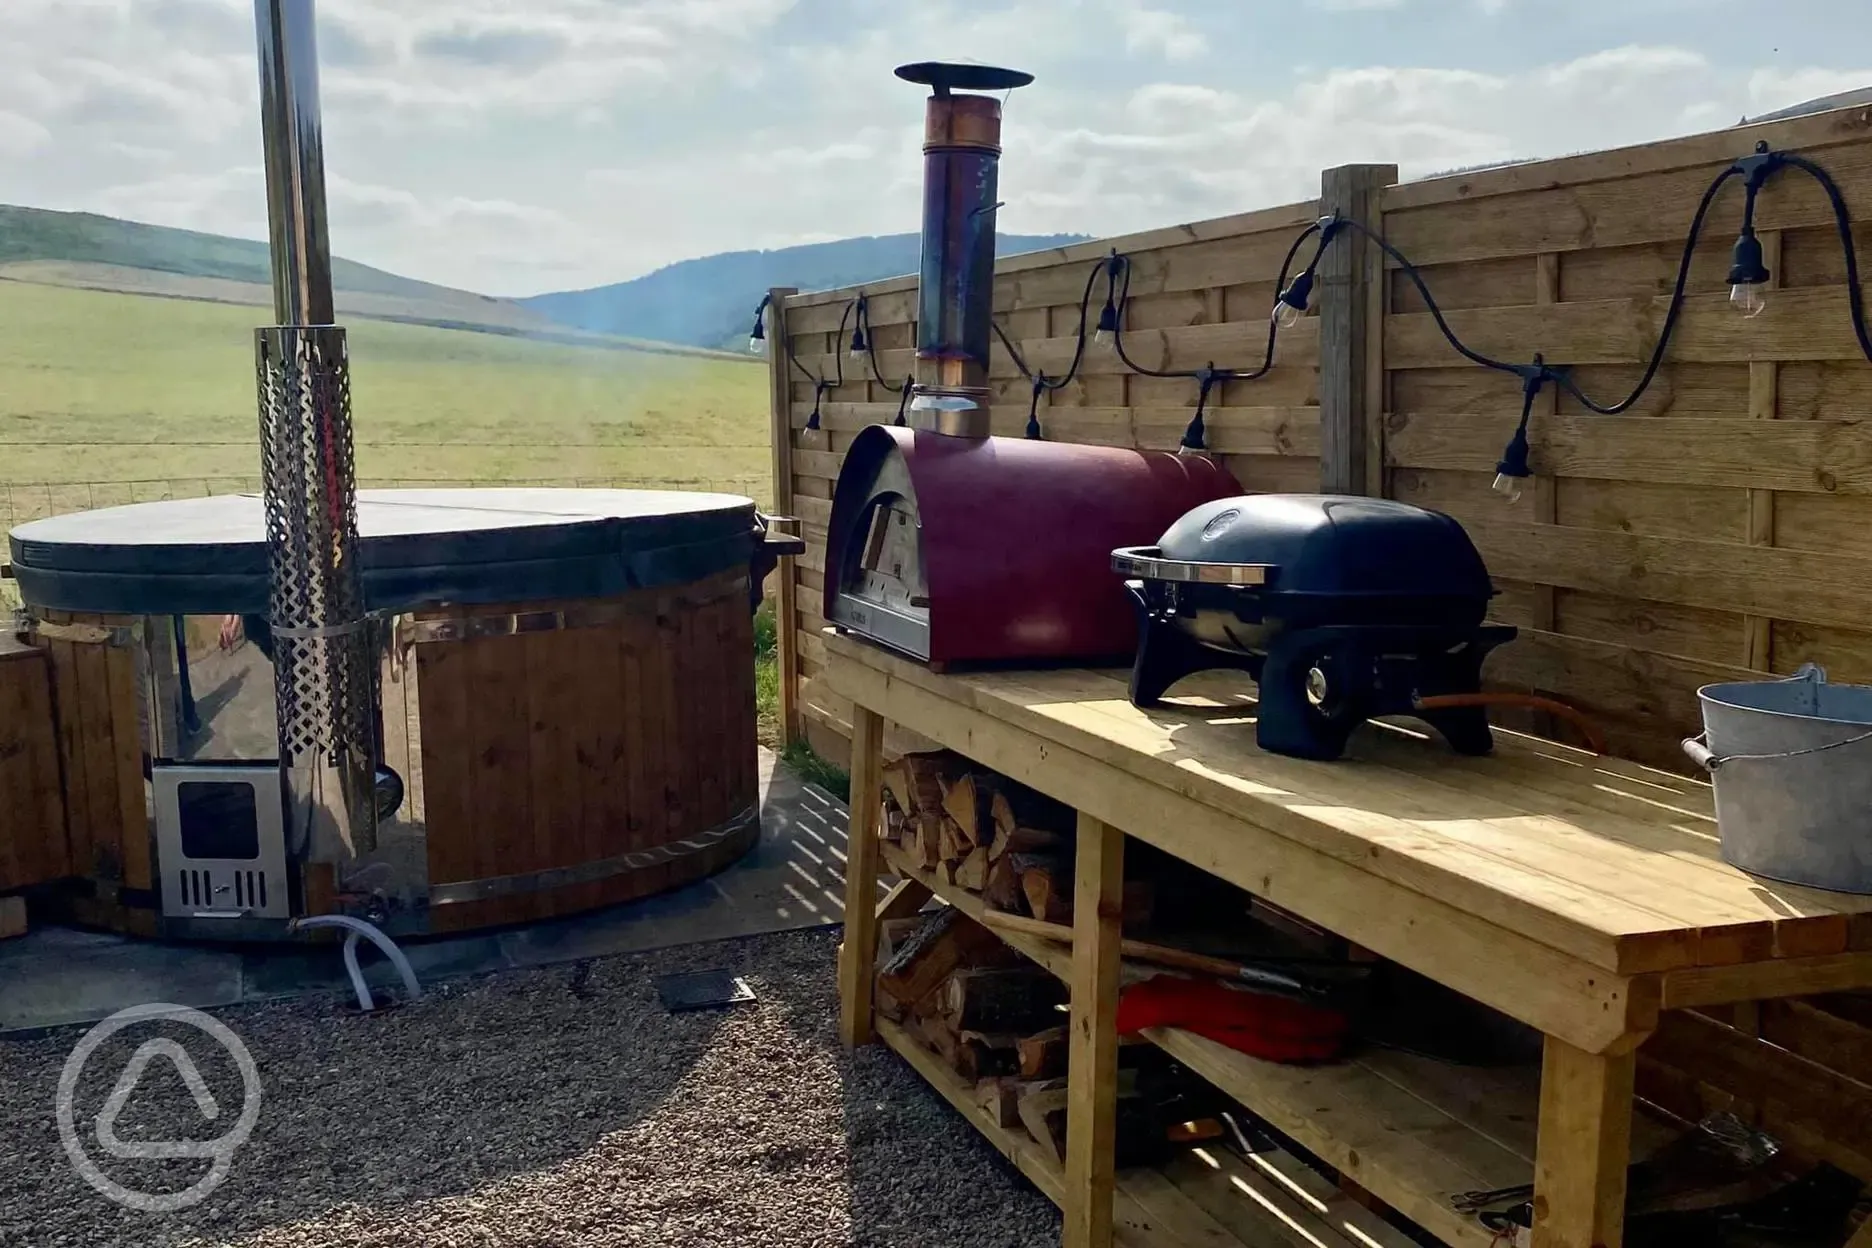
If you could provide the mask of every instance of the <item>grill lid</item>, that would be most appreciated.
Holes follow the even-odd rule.
[[[1283,594],[1392,595],[1490,597],[1493,591],[1485,564],[1460,524],[1447,515],[1396,501],[1352,496],[1275,494],[1216,500],[1189,511],[1164,533],[1156,553],[1161,560],[1208,564],[1264,565],[1267,586]]]

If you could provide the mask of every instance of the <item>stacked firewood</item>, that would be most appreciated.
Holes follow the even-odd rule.
[[[1063,1149],[1067,1050],[1066,989],[1054,977],[1014,954],[995,934],[951,907],[930,914],[886,923],[882,931],[876,1000],[880,1014],[901,1024],[965,1080],[974,1083],[978,1100],[1000,1127],[1028,1129],[1044,1152],[1058,1160]]]
[[[900,846],[916,868],[936,874],[940,881],[980,895],[988,907],[1056,923],[1071,922],[1074,813],[1070,808],[996,774],[973,768],[957,754],[945,752],[906,755],[884,767],[881,835]],[[1148,889],[1127,884],[1126,919],[1140,922],[1148,909]]]

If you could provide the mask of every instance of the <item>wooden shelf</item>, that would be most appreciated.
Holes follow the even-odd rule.
[[[1357,1205],[1291,1156],[1278,1152],[1262,1153],[1246,1162],[1225,1151],[1197,1149],[1176,1155],[1161,1168],[1120,1171],[1114,1197],[1114,1237],[1119,1248],[1373,1248],[1411,1248],[1408,1240],[1371,1212]],[[974,1100],[968,1083],[896,1022],[878,1018],[877,1033],[1052,1202],[1062,1204],[1063,1175],[1024,1131],[1004,1129]]]
[[[1365,1187],[1453,1244],[1489,1248],[1490,1236],[1471,1218],[1449,1207],[1450,1194],[1527,1182],[1532,1179],[1533,1105],[1518,1087],[1495,1111],[1511,1144],[1503,1144],[1398,1083],[1415,1059],[1395,1058],[1391,1076],[1363,1062],[1308,1068],[1259,1061],[1177,1028],[1145,1031],[1147,1039]],[[1262,1154],[1252,1166],[1221,1150],[1199,1150],[1172,1166],[1176,1181],[1155,1172],[1120,1174],[1118,1216],[1121,1242],[1180,1244],[1219,1243],[1404,1244],[1409,1241],[1288,1153]],[[1057,1204],[1062,1176],[1024,1134],[1001,1129],[973,1100],[965,1081],[897,1025],[880,1018],[878,1032]],[[915,866],[899,845],[883,842],[883,856],[891,868],[978,922],[986,908],[980,897]],[[1065,980],[1071,965],[1070,946],[1000,929],[990,929],[1019,952]],[[1485,1071],[1484,1088],[1471,1094],[1478,1104],[1523,1081]],[[1171,1226],[1180,1228],[1169,1239],[1126,1241],[1123,1230],[1147,1235]],[[1246,1240],[1217,1223],[1216,1213],[1253,1230]],[[1478,1073],[1427,1062],[1450,1073],[1449,1087]],[[1348,1224],[1356,1229],[1348,1239],[1333,1228]],[[1516,1123],[1521,1105],[1526,1104],[1525,1131]]]

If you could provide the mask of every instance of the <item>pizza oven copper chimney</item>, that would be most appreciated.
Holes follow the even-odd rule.
[[[335,321],[327,221],[313,0],[255,0],[276,325],[255,332],[262,481],[270,575],[270,630],[273,638],[278,741],[288,850],[299,860],[343,864],[376,847],[377,684],[359,562],[346,332]]]
[[[978,438],[989,436],[990,391],[988,386],[1001,126],[1001,102],[990,95],[954,93],[1007,91],[1033,82],[1030,73],[979,65],[926,62],[898,67],[897,77],[933,88],[926,105],[924,198],[917,353],[919,375],[908,410],[912,427],[956,436]]]

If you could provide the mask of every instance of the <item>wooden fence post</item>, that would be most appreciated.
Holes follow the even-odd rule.
[[[797,292],[797,288],[781,287],[768,291],[767,333],[773,463],[773,508],[776,515],[793,516],[794,505],[792,454],[790,351],[784,301]],[[799,739],[802,730],[798,701],[799,667],[797,560],[784,559],[777,570],[777,588],[775,609],[776,645],[779,668],[778,697],[779,740],[783,749]]]
[[[1340,494],[1382,494],[1382,433],[1384,381],[1382,345],[1385,275],[1382,251],[1365,235],[1349,229],[1324,253],[1319,266],[1319,394],[1321,410],[1320,477],[1322,492]],[[1397,181],[1396,165],[1355,164],[1336,167],[1322,172],[1320,211],[1358,221],[1374,231],[1382,232],[1382,190]]]

